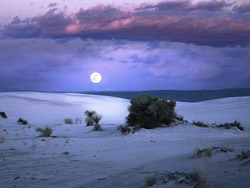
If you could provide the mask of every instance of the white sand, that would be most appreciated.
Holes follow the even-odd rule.
[[[129,104],[128,100],[112,97],[76,94],[62,94],[48,93],[8,92],[0,94],[0,110],[6,112],[8,119],[0,119],[0,135],[5,136],[5,142],[0,144],[0,187],[61,187],[77,187],[88,188],[92,187],[103,188],[138,188],[145,187],[145,178],[149,176],[158,177],[156,184],[151,187],[191,187],[171,182],[163,184],[160,178],[164,174],[178,170],[190,173],[193,169],[201,169],[205,175],[208,187],[219,188],[223,187],[228,188],[249,188],[250,182],[250,164],[246,165],[241,161],[234,160],[236,155],[243,151],[250,150],[250,97],[229,98],[193,103],[177,103],[177,112],[188,120],[201,120],[208,123],[230,122],[236,120],[240,121],[246,130],[242,132],[236,129],[228,130],[211,128],[202,128],[191,125],[182,125],[165,128],[159,128],[152,130],[143,130],[123,137],[115,128],[120,124],[124,124],[125,118],[128,113],[127,108]],[[84,121],[84,113],[86,109],[95,110],[104,116],[101,122],[104,132],[92,132],[92,127],[87,127],[83,124],[64,125],[64,118],[80,118]],[[233,148],[235,152],[223,153],[213,153],[212,158],[191,159],[195,147],[204,148],[213,146],[221,146]],[[41,138],[35,130],[36,127],[44,127],[50,125],[54,130],[52,135],[58,138]],[[27,119],[30,125],[20,125],[15,122],[20,117]],[[66,155],[62,152],[70,152]]]

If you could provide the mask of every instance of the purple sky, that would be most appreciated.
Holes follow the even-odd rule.
[[[113,90],[143,90],[166,89],[213,89],[250,87],[250,3],[244,0],[240,1],[208,0],[197,0],[193,1],[185,0],[158,1],[154,0],[123,0],[119,1],[109,0],[104,1],[98,0],[89,1],[67,0],[45,0],[41,3],[29,0],[1,0],[0,5],[0,51],[0,90],[32,90],[55,91],[90,91]],[[91,83],[89,77],[92,72],[98,72],[102,74],[102,81],[98,84]]]

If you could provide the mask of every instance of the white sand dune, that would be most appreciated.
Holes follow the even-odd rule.
[[[200,120],[210,123],[230,122],[236,120],[240,121],[246,131],[217,129],[211,127],[207,128],[201,128],[188,124],[150,130],[143,129],[136,133],[123,136],[116,130],[116,126],[124,123],[128,113],[127,108],[129,104],[128,100],[112,97],[76,94],[71,94],[20,92],[0,93],[0,110],[6,112],[8,119],[0,119],[0,134],[5,137],[5,142],[0,144],[0,187],[77,187],[88,188],[92,187],[103,188],[109,187],[118,188],[138,188],[145,187],[145,177],[154,176],[157,180],[153,187],[192,187],[187,185],[177,184],[171,181],[162,184],[162,177],[169,172],[177,171],[190,172],[194,169],[200,169],[205,175],[208,187],[219,188],[235,188],[240,187],[249,188],[250,164],[245,165],[243,161],[235,160],[235,156],[242,151],[250,150],[250,97],[229,98],[193,103],[177,103],[177,112],[189,121]],[[103,115],[102,124],[104,131],[100,132],[92,132],[92,127],[86,127],[84,123],[80,124],[67,125],[63,124],[65,118],[84,118],[84,109],[94,110]],[[193,152],[196,147],[202,148],[220,146],[233,148],[234,152],[222,153],[214,152],[211,158],[192,159]],[[54,129],[53,134],[57,138],[40,138],[35,130],[36,127],[42,127],[49,125]],[[27,119],[30,125],[17,125],[16,120],[20,117]],[[67,151],[70,154],[62,154]]]

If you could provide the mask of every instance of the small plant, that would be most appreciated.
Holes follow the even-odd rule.
[[[147,176],[145,180],[146,182],[146,186],[148,187],[153,186],[156,182],[156,178],[152,176],[148,176],[148,178]]]
[[[236,155],[236,158],[241,161],[246,160],[247,160],[246,163],[249,164],[250,162],[250,149],[249,151],[243,152],[240,153],[242,154]]]
[[[130,133],[131,132],[131,128],[128,126],[123,126],[121,125],[117,127],[117,130],[121,132],[122,135],[126,135]]]
[[[210,158],[212,156],[212,152],[214,151],[220,153],[224,153],[233,152],[234,150],[230,148],[222,147],[211,147],[213,148],[208,148],[202,149],[196,148],[194,152],[193,158],[197,158],[208,157]]]
[[[75,124],[82,124],[82,119],[80,118],[76,118],[75,120]]]
[[[199,127],[208,127],[208,125],[203,122],[199,121],[195,122],[196,121],[191,122],[194,124],[192,125],[195,125]]]
[[[0,112],[0,117],[1,117],[5,119],[7,119],[7,114],[6,116],[5,112]]]
[[[189,173],[182,172],[176,171],[167,175],[167,179],[165,180],[167,183],[167,180],[175,181],[176,183],[188,185],[195,188],[202,188],[206,186],[206,180],[201,170],[196,170],[196,168],[193,172]]]
[[[228,129],[230,129],[234,127],[238,128],[239,130],[244,131],[244,128],[242,127],[240,122],[236,121],[235,121],[231,123],[227,123],[216,125],[216,127]]]
[[[20,117],[17,121],[17,123],[24,125],[28,124],[28,121],[21,118]]]
[[[64,123],[67,124],[73,124],[73,120],[70,118],[66,118],[65,120],[64,118]]]
[[[0,143],[4,143],[5,141],[5,137],[1,135],[0,136]]]
[[[192,182],[193,182],[197,185],[193,186],[199,188],[204,187],[205,183],[206,185],[206,180],[201,170],[195,170],[189,174],[189,176]]]
[[[175,110],[174,109],[176,105],[176,101],[169,101],[166,99],[160,99],[156,97],[152,97],[151,95],[147,94],[143,94],[138,97],[130,101],[131,104],[128,108],[129,114],[126,118],[126,122],[128,126],[137,126],[148,129],[152,129],[160,126],[163,125],[169,126],[174,120],[176,116]]]
[[[196,148],[194,154],[193,158],[194,156],[194,158],[209,157],[210,158],[212,154],[213,149],[209,148],[206,148],[202,150],[198,148]]]
[[[94,123],[93,117],[97,115],[95,111],[91,111],[85,110],[84,115],[85,113],[86,117],[85,122],[86,122],[86,126],[90,126],[95,124]]]
[[[100,115],[95,115],[94,117],[93,115],[94,127],[93,131],[102,131],[102,129],[99,123],[102,118],[102,116]]]
[[[40,128],[36,128],[36,131],[39,132],[40,132],[40,137],[50,137],[52,133],[53,130],[48,126],[47,125],[44,129]]]

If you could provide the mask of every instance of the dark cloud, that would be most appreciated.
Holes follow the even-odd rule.
[[[143,4],[138,8],[135,10],[143,10],[154,9],[160,11],[186,11],[190,12],[195,11],[221,11],[228,7],[232,5],[232,4],[227,3],[223,0],[219,1],[215,0],[209,1],[199,2],[195,4],[191,4],[193,3],[189,0],[184,0],[182,1],[169,1],[163,2],[153,5]]]
[[[5,26],[2,32],[2,38],[68,38],[75,37],[101,39],[113,39],[111,38],[121,39],[151,41],[165,41],[189,43],[200,45],[217,46],[217,47],[226,46],[235,46],[240,45],[245,46],[250,44],[250,18],[230,16],[225,8],[232,6],[224,1],[211,0],[213,1],[206,1],[193,4],[189,1],[181,1],[162,2],[155,5],[143,4],[133,11],[125,11],[112,6],[99,6],[85,10],[81,9],[80,11],[73,15],[68,16],[63,13],[58,13],[56,9],[52,9],[43,15],[23,20],[16,18],[9,24]],[[210,12],[214,13],[219,11],[221,12],[215,16],[205,13]],[[174,14],[168,12],[170,11],[175,12]]]
[[[239,6],[235,6],[233,7],[233,11],[237,12],[238,13],[250,13],[250,3],[246,4],[243,4]]]
[[[48,6],[49,8],[57,6],[57,3],[50,3]]]

